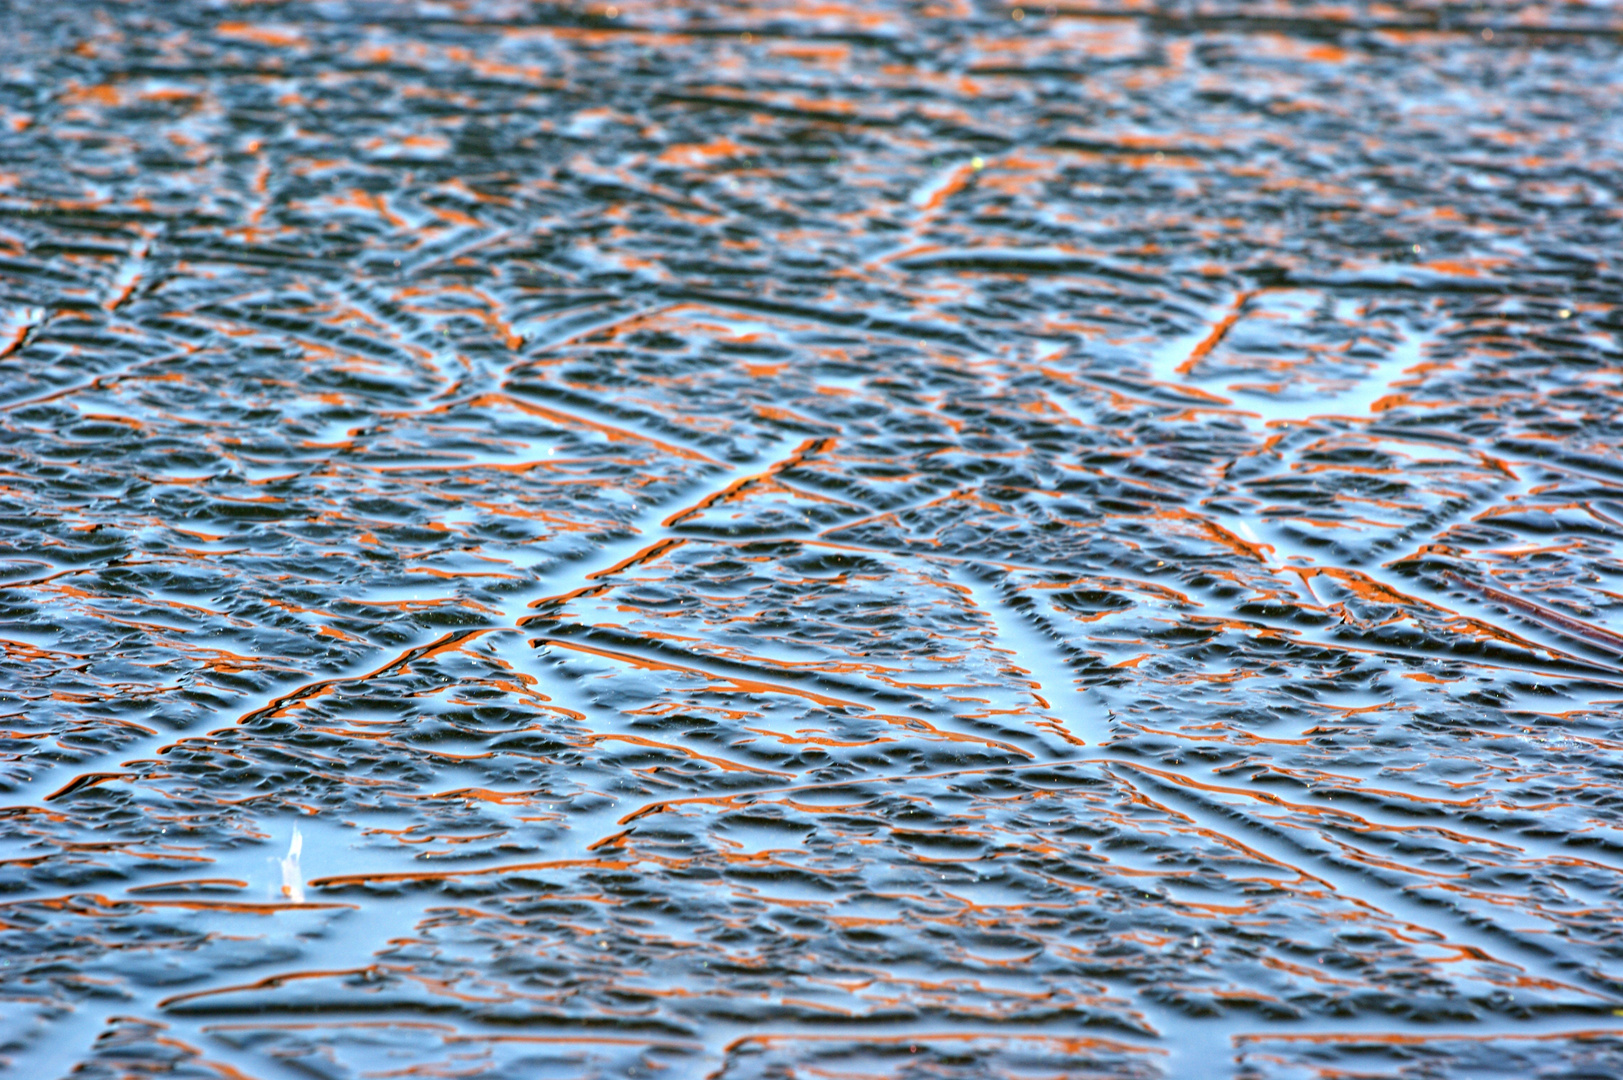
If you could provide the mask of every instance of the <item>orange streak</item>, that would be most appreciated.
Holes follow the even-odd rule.
[[[1216,323],[1208,336],[1195,346],[1188,358],[1174,370],[1180,376],[1188,376],[1197,364],[1213,351],[1219,345],[1243,314],[1245,305],[1257,294],[1254,290],[1240,293],[1230,313]]]

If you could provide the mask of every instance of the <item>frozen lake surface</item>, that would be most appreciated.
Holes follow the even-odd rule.
[[[1578,1078],[1623,1074],[1623,10],[1602,3],[1142,2],[1023,9],[977,0],[582,4],[498,0],[0,1],[0,1070],[30,1080],[646,1077]]]

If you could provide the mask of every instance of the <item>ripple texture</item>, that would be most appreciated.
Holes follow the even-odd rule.
[[[650,1077],[1474,1078],[1620,1076],[1623,1066],[1623,186],[1623,14],[1607,3],[1139,2],[1019,8],[979,0],[546,3],[527,0],[0,1],[0,1069],[41,1080]]]

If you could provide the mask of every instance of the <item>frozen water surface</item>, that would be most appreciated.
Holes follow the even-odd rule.
[[[1623,13],[1602,3],[916,3],[0,1],[0,1067],[23,1078],[802,1077],[1442,1078],[1623,1076],[1623,270]]]

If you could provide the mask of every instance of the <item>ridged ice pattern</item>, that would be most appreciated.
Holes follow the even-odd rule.
[[[0,1067],[21,1078],[766,1077],[1442,1078],[1623,1076],[1623,11],[1603,3],[1137,2],[1018,9],[984,0],[544,3],[528,0],[0,0]]]

